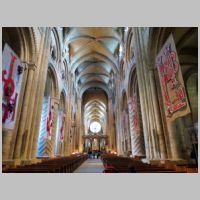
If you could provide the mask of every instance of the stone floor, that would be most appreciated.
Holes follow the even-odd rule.
[[[102,173],[104,169],[103,164],[101,160],[102,159],[87,159],[83,164],[74,171],[74,173]]]

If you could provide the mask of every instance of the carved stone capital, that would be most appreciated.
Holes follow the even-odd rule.
[[[36,71],[34,70],[38,67],[37,66],[35,63],[31,63],[24,61],[21,62],[23,63],[25,67],[25,71],[26,69]]]

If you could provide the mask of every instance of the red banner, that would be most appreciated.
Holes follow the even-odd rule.
[[[48,110],[46,127],[47,137],[50,141],[51,140],[52,132],[53,124],[54,110],[55,110],[54,106],[54,102],[52,98],[50,97],[49,96],[48,103]]]
[[[60,141],[62,142],[64,139],[64,134],[65,120],[65,115],[61,110],[61,114],[60,118],[61,116],[60,130]]]
[[[131,128],[135,131],[133,132],[139,133],[140,129],[139,120],[139,115],[138,111],[137,98],[136,94],[134,95],[129,100],[129,104],[128,102],[129,107],[129,111],[130,121],[131,122],[130,124]]]
[[[2,120],[3,128],[10,129],[14,129],[14,128],[17,112],[19,100],[19,96],[21,88],[22,80],[23,76],[24,68],[20,60],[13,50],[6,44],[5,45],[2,57]]]
[[[125,138],[128,138],[128,115],[124,110],[122,113],[122,128]]]
[[[163,46],[163,47],[157,56],[156,60],[156,64],[158,69],[159,76],[161,85],[162,93],[164,101],[165,112],[168,119],[173,120],[179,117],[181,117],[186,115],[191,112],[190,111],[187,98],[181,71],[180,62],[179,64],[178,56],[173,38],[172,34],[171,34]]]

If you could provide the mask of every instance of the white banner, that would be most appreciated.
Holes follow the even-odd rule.
[[[19,101],[19,99],[21,87],[24,71],[24,67],[22,64],[20,60],[13,50],[6,44],[5,45],[2,57],[2,122],[3,128],[8,129],[14,129],[17,113]]]
[[[173,38],[172,34],[171,34],[165,43],[157,56],[156,61],[156,63],[158,70],[161,86],[162,93],[164,101],[165,114],[169,120],[175,120],[176,118],[184,116],[191,112],[190,111],[190,110],[188,102],[184,85],[184,83],[181,71],[181,67],[179,61],[178,56]]]

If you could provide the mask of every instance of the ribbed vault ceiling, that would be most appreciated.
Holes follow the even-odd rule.
[[[103,131],[104,132],[105,132],[106,120],[107,120],[106,105],[103,103],[101,99],[91,99],[85,104],[84,109],[84,115],[85,133],[87,134],[89,130],[89,128],[92,122],[99,122],[101,124]]]
[[[72,70],[76,76],[76,85],[77,91],[81,91],[89,85],[93,85],[94,87],[98,87],[99,85],[107,87],[109,83],[111,76],[110,78],[111,73],[118,73],[118,59],[119,45],[123,46],[119,29],[110,27],[77,27],[75,28],[71,28],[67,35],[65,42],[69,49],[70,59],[70,63]]]
[[[82,95],[86,91],[91,88],[100,88],[104,90],[107,94],[109,96],[111,92],[109,87],[112,83],[111,73],[115,73],[114,74],[118,73],[118,65],[119,47],[123,48],[121,32],[123,28],[101,27],[77,27],[69,29],[65,42],[69,50],[71,71],[75,74],[75,84],[78,95]],[[106,105],[99,99],[92,99],[84,105],[84,118],[85,128],[88,128],[91,122],[96,121],[101,123],[103,128],[105,123],[106,117]]]
[[[106,94],[103,90],[95,88],[89,88],[91,89],[87,90],[83,100],[83,121],[85,128],[85,134],[91,133],[89,130],[90,125],[94,122],[97,122],[101,124],[102,129],[101,133],[105,133],[106,129],[107,119],[107,99]]]

